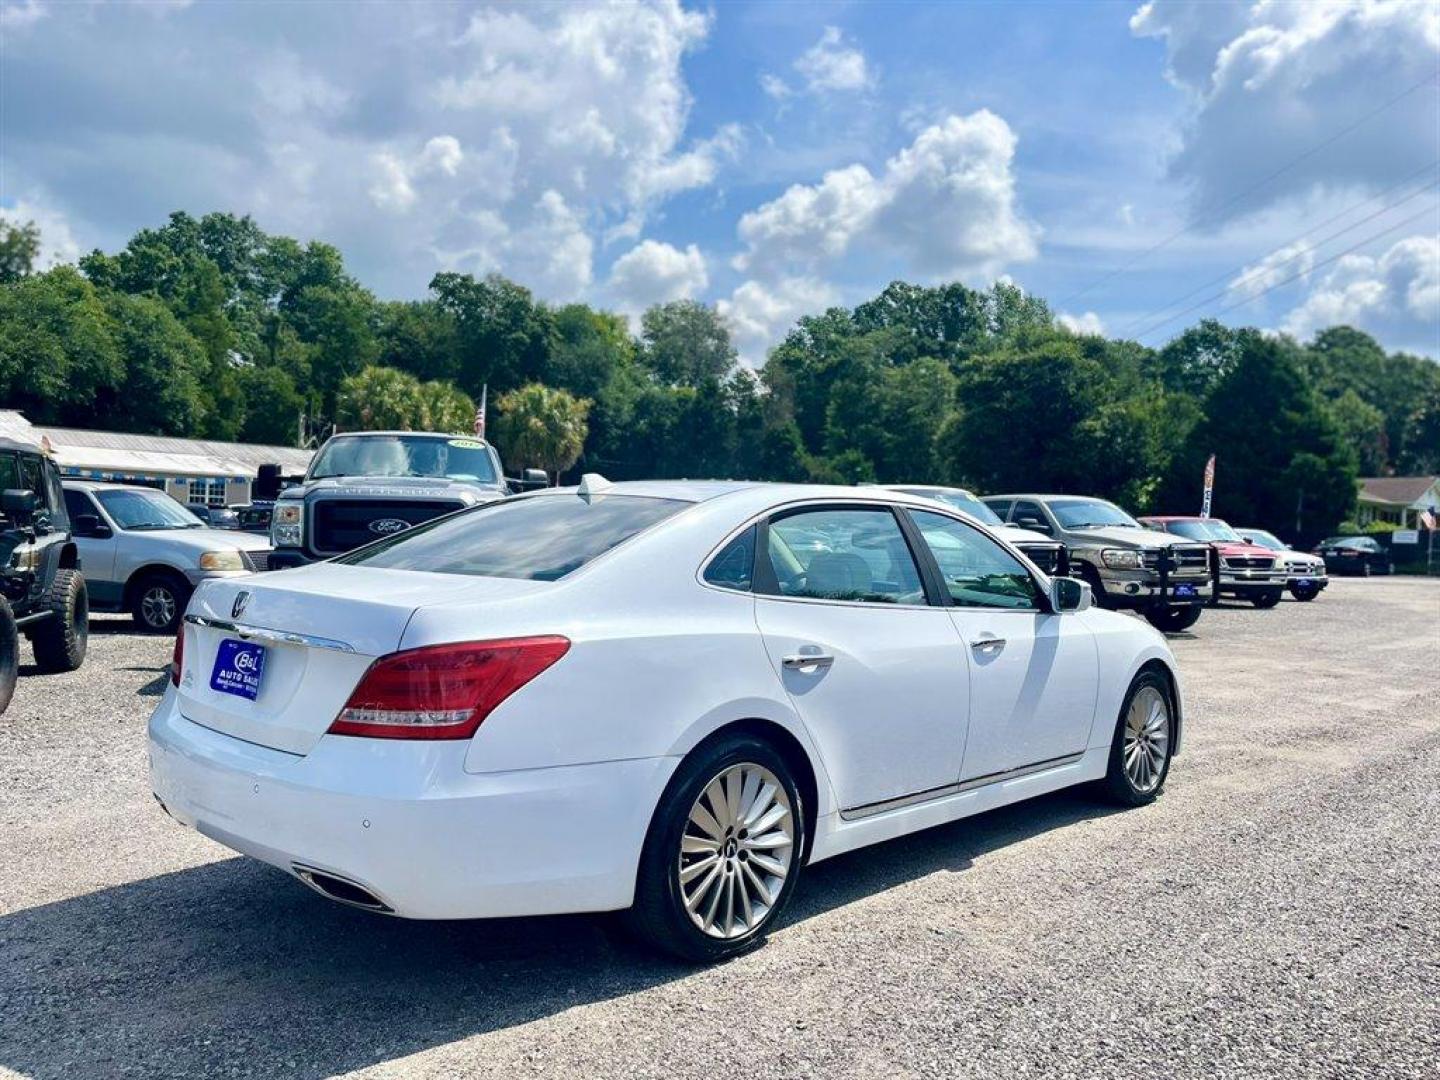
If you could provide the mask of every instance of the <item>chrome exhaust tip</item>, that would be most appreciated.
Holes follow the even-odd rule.
[[[300,880],[329,899],[347,905],[378,913],[393,913],[393,909],[381,900],[368,887],[330,872],[299,864],[292,864],[292,870]]]

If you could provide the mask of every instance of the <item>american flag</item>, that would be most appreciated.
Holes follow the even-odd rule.
[[[1434,530],[1436,527],[1436,518],[1433,510],[1426,510],[1421,512],[1418,518],[1418,524],[1422,527],[1428,530]]]
[[[485,436],[488,383],[482,386],[482,396],[474,418],[474,434],[482,440]]]

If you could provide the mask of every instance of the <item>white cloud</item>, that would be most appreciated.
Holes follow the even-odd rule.
[[[790,277],[772,283],[748,280],[735,289],[729,299],[722,299],[717,304],[718,313],[729,322],[733,338],[742,361],[754,369],[763,366],[768,349],[803,315],[819,313],[839,302],[838,292],[834,286],[813,277]]]
[[[24,30],[50,14],[45,4],[38,0],[13,0],[0,6],[0,29],[11,30]]]
[[[791,276],[837,260],[858,248],[877,249],[900,256],[910,271],[930,279],[995,274],[1003,264],[1034,257],[1038,230],[1018,214],[1011,169],[1016,139],[1003,119],[984,109],[968,116],[951,116],[921,132],[911,144],[889,159],[878,177],[860,163],[826,173],[818,185],[794,185],[775,200],[743,215],[737,228],[746,250],[734,260],[737,267],[765,277]]]
[[[1315,250],[1302,240],[1276,250],[1254,264],[1244,267],[1241,273],[1229,282],[1227,289],[1241,299],[1256,299],[1263,293],[1298,277],[1308,279],[1315,262]]]
[[[1154,0],[1138,9],[1129,23],[1133,34],[1161,39],[1166,47],[1168,77],[1191,96],[1194,113],[1180,150],[1171,162],[1172,175],[1192,185],[1196,220],[1216,226],[1276,202],[1322,190],[1381,186],[1412,174],[1433,157],[1434,135],[1440,116],[1433,80],[1440,51],[1440,7],[1431,0],[1328,0],[1324,2],[1217,4],[1201,0]]]
[[[1420,341],[1433,353],[1440,344],[1440,235],[1416,235],[1397,242],[1380,256],[1348,255],[1333,264],[1316,284],[1306,299],[1283,319],[1282,329],[1302,339],[1325,327],[1340,324],[1353,325],[1390,338]]]
[[[433,136],[412,160],[406,161],[393,151],[383,151],[376,153],[373,160],[375,179],[369,191],[372,201],[382,209],[398,212],[409,211],[418,198],[413,181],[439,175],[450,177],[456,176],[465,157],[459,141],[454,136]]]
[[[765,72],[760,75],[759,80],[762,91],[776,100],[784,100],[794,93],[788,83],[782,78],[772,73]]]
[[[522,281],[545,296],[558,300],[574,300],[590,285],[592,278],[593,243],[585,228],[583,219],[556,190],[546,190],[537,203],[538,219],[516,239],[511,248],[511,261],[520,271]]]
[[[464,158],[463,152],[458,139],[453,136],[446,135],[434,137],[428,140],[420,156],[418,165],[421,172],[440,172],[452,177],[456,175]]]
[[[11,208],[0,207],[0,220],[17,227],[32,222],[40,231],[40,248],[34,269],[45,270],[59,264],[76,262],[81,254],[80,246],[74,237],[67,220],[60,212],[47,205],[33,200],[19,199]]]
[[[609,291],[624,310],[639,311],[653,304],[695,297],[709,285],[705,259],[696,245],[692,244],[681,250],[669,244],[646,239],[616,259],[610,270]]]
[[[1105,326],[1099,315],[1092,311],[1087,311],[1079,315],[1074,315],[1061,311],[1056,317],[1057,322],[1072,333],[1079,335],[1103,335],[1105,331]]]
[[[814,94],[832,91],[853,91],[865,89],[872,85],[873,76],[863,52],[845,43],[844,36],[838,27],[826,26],[818,42],[799,57],[793,66],[805,80],[807,89]]]

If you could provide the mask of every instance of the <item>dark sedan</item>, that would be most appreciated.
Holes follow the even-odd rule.
[[[1392,572],[1392,562],[1388,550],[1371,537],[1361,536],[1344,536],[1327,538],[1313,550],[1324,560],[1327,570],[1330,574],[1368,576],[1375,574],[1388,574]]]
[[[234,530],[240,527],[238,518],[234,510],[224,507],[211,506],[197,503],[190,503],[185,506],[192,514],[211,528],[230,530]]]

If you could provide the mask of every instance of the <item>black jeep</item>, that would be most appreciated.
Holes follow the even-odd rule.
[[[0,438],[0,713],[10,703],[18,665],[18,634],[23,633],[32,643],[36,667],[45,674],[78,669],[86,652],[88,625],[88,599],[75,545],[72,540],[58,469],[36,446]]]

